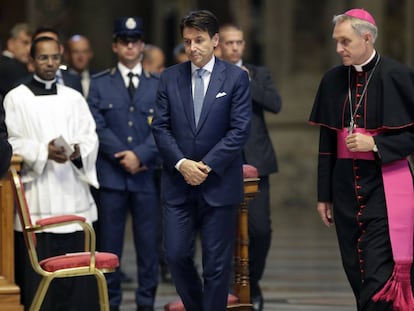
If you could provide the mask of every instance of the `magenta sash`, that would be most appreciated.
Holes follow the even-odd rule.
[[[390,239],[394,263],[394,269],[392,274],[386,283],[373,297],[373,301],[383,300],[393,303],[393,309],[396,311],[405,311],[414,310],[414,298],[412,293],[411,274],[411,268],[413,260],[414,244],[414,188],[412,176],[407,158],[402,160],[396,161],[382,165],[382,174],[387,210]],[[337,132],[337,157],[342,158],[368,160],[375,160],[374,152],[350,152],[346,146],[345,139],[349,134],[347,128]],[[353,132],[373,136],[379,133],[376,131],[369,132],[362,128],[355,128]]]
[[[374,160],[375,159],[374,154],[371,150],[371,152],[352,152],[346,147],[345,140],[348,135],[348,129],[345,128],[341,130],[343,131],[337,131],[337,158],[352,159],[370,160]],[[362,128],[355,128],[353,133],[361,133],[366,135],[373,136],[377,134],[377,132],[369,132]]]
[[[390,238],[394,262],[394,270],[390,278],[381,290],[374,295],[373,301],[384,300],[393,302],[393,307],[395,311],[401,311],[414,310],[414,300],[412,292],[411,275],[411,269],[413,258],[414,220],[414,193],[413,182],[408,160],[405,159],[382,165],[382,171],[388,218]]]

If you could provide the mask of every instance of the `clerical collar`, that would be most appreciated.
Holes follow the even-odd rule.
[[[34,73],[33,77],[28,84],[26,84],[29,89],[37,96],[42,95],[57,95],[56,78],[52,79],[54,80],[44,80],[39,77],[35,74]]]
[[[358,73],[359,72],[366,71],[370,71],[375,65],[378,55],[375,50],[374,50],[372,54],[369,59],[365,62],[359,65],[352,65]]]
[[[55,78],[51,80],[45,80],[41,78],[35,74],[34,74],[33,78],[38,82],[42,84],[46,90],[48,90],[52,88],[55,83],[56,85],[56,78]]]

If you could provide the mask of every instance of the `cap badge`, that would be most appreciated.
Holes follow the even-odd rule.
[[[126,28],[131,30],[135,29],[137,25],[136,21],[132,18],[131,17],[127,19],[125,23]]]

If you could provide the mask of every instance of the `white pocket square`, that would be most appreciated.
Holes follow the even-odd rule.
[[[227,93],[225,92],[219,92],[216,96],[216,98],[219,98],[227,95]]]

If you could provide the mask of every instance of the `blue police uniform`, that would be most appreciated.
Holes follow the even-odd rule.
[[[158,198],[154,176],[154,168],[158,158],[158,151],[151,130],[151,124],[154,111],[159,78],[143,71],[139,79],[139,83],[134,95],[130,97],[120,70],[116,68],[99,73],[92,77],[88,99],[89,106],[96,122],[100,145],[97,163],[97,170],[100,187],[97,197],[99,217],[99,242],[101,250],[116,253],[121,259],[124,239],[124,234],[127,215],[130,211],[133,229],[133,235],[137,259],[138,285],[136,292],[136,302],[138,306],[146,306],[153,307],[158,280],[158,263],[157,236],[159,217]],[[114,34],[131,37],[142,34],[141,20],[137,18],[126,18],[115,21]],[[130,149],[148,169],[135,174],[128,173],[121,165],[115,154]],[[115,273],[107,274],[108,288],[111,310],[118,310],[121,303],[122,295],[119,269]]]

